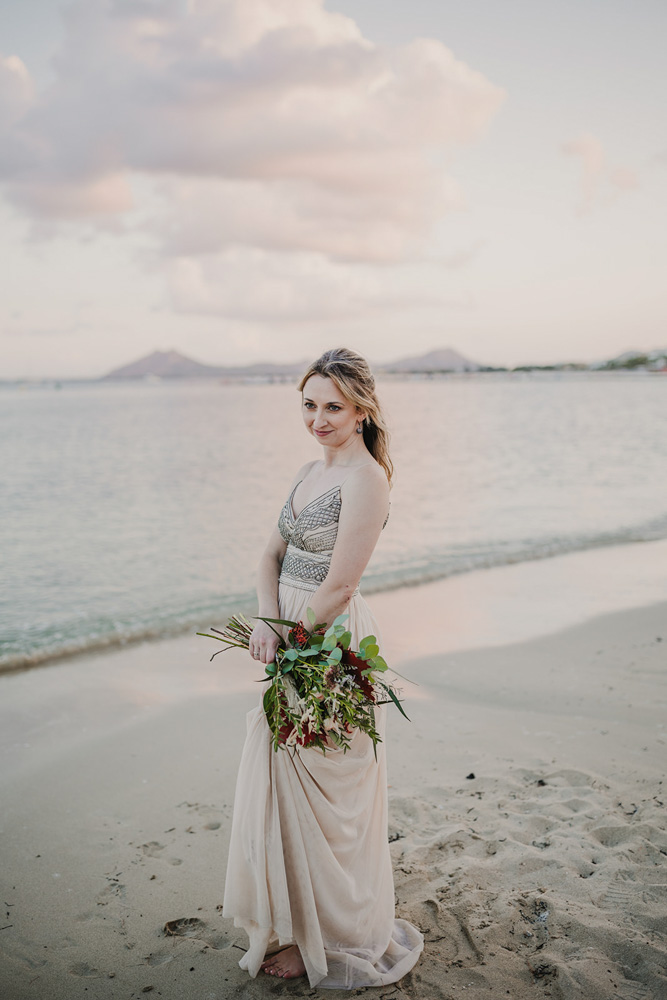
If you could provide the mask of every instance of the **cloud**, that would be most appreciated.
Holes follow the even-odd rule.
[[[27,210],[63,216],[126,211],[129,206],[120,179],[131,172],[182,179],[213,179],[242,192],[246,184],[263,185],[269,193],[276,184],[279,197],[303,182],[307,193],[287,195],[297,215],[328,210],[315,203],[315,192],[336,211],[374,201],[377,222],[394,198],[401,198],[408,227],[427,224],[426,203],[440,211],[457,198],[454,184],[444,181],[430,154],[439,146],[469,143],[478,135],[503,98],[503,92],[457,59],[442,43],[422,38],[395,50],[380,49],[364,39],[352,20],[324,9],[320,0],[221,0],[188,4],[88,0],[68,8],[66,39],[54,62],[57,82],[26,107],[29,80],[20,59],[6,59],[8,86],[1,84],[15,119],[15,142],[24,154],[20,163],[1,154],[0,168],[10,190]]]
[[[0,121],[4,140],[0,148],[0,180],[10,201],[35,221],[37,232],[49,236],[59,224],[83,223],[102,228],[120,220],[148,235],[159,253],[179,263],[168,272],[180,274],[188,257],[201,282],[217,267],[228,268],[234,252],[258,250],[242,258],[258,267],[282,253],[297,285],[304,281],[303,258],[318,254],[330,262],[388,265],[423,254],[438,219],[465,204],[460,186],[442,164],[458,148],[478,140],[505,93],[459,59],[442,42],[423,38],[395,48],[379,47],[364,37],[352,19],[325,8],[321,0],[90,0],[80,0],[65,9],[65,38],[53,62],[55,82],[38,94],[23,63],[12,55],[0,65]],[[217,265],[198,261],[211,255],[219,257]]]
[[[577,208],[578,215],[589,214],[598,204],[609,204],[616,199],[621,192],[637,189],[640,185],[637,172],[625,167],[607,167],[605,150],[600,140],[590,133],[584,133],[578,138],[562,143],[562,151],[568,154],[581,156],[583,170],[581,179],[580,198]],[[612,195],[606,185],[611,185],[614,190]]]
[[[637,189],[640,185],[637,171],[622,167],[616,167],[611,170],[609,176],[609,182],[621,191],[628,191]]]
[[[319,254],[300,253],[288,255],[252,248],[234,248],[222,254],[174,258],[168,265],[168,277],[174,309],[178,312],[220,315],[245,322],[266,322],[272,324],[324,323],[357,318],[361,315],[378,318],[402,309],[439,310],[445,307],[469,307],[469,300],[438,289],[429,268],[422,265],[417,276],[408,265],[393,267],[389,282],[386,272],[369,265],[347,264],[328,260]]]

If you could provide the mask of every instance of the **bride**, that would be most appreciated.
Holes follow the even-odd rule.
[[[395,983],[415,965],[423,947],[423,936],[409,922],[394,917],[394,888],[388,842],[385,742],[378,743],[376,760],[371,739],[356,729],[346,754],[339,749],[274,750],[261,702],[247,717],[247,733],[238,775],[222,914],[247,932],[250,947],[239,963],[253,978],[260,971],[287,979],[307,975],[311,987],[351,989]],[[316,621],[329,623],[345,612],[354,649],[365,635],[379,635],[377,624],[359,591],[359,581],[388,517],[392,465],[388,452],[388,435],[369,367],[362,357],[344,348],[328,351],[312,364],[299,383],[305,429],[322,444],[323,458],[306,464],[298,472],[258,568],[257,587],[260,616],[308,622],[306,609],[312,607]],[[261,620],[253,630],[248,651],[261,664],[273,662],[279,639]],[[376,728],[384,740],[386,705],[376,706]]]

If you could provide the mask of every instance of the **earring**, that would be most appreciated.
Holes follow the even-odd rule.
[[[362,423],[358,423],[356,429],[356,433],[358,434],[362,434],[363,432],[363,428]]]

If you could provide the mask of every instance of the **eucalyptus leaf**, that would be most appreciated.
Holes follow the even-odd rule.
[[[271,695],[273,691],[272,687],[268,688],[263,697],[263,707],[265,714],[269,714],[271,710]]]
[[[336,626],[341,624],[349,618],[349,614],[345,613],[336,617],[333,622],[332,625]]]
[[[257,620],[261,620],[267,623],[271,623],[283,625],[292,628],[297,624],[293,621],[289,620],[278,619],[260,616],[255,616]]]
[[[340,647],[336,646],[329,655],[328,659],[329,663],[337,663],[341,661],[342,655],[342,651]]]
[[[313,627],[316,623],[316,618],[314,613],[311,607],[307,607],[307,615],[308,619]]]
[[[370,659],[376,657],[379,653],[379,648],[377,644],[370,644],[364,647],[364,654],[365,658]]]
[[[382,684],[386,691],[389,697],[393,702],[405,718],[410,721],[394,691],[388,685]]]

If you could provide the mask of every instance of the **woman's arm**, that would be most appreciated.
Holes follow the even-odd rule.
[[[259,610],[258,615],[265,617],[279,617],[278,594],[278,582],[287,546],[276,525],[273,530],[266,548],[259,562],[257,572],[257,593]]]
[[[258,564],[257,577],[258,615],[264,617],[279,618],[278,582],[287,546],[276,525],[272,532],[265,550]],[[271,663],[274,659],[279,640],[275,632],[264,622],[258,621],[253,630],[249,643],[250,655],[264,664]],[[303,479],[314,463],[309,462],[299,470],[291,485],[291,491]]]
[[[389,486],[382,468],[368,465],[359,469],[350,475],[341,488],[341,507],[336,540],[327,577],[314,594],[311,604],[317,622],[330,624],[337,616],[345,611],[375,548],[389,509]]]

